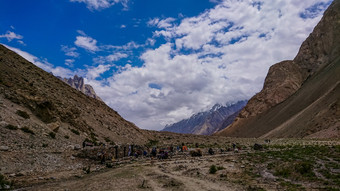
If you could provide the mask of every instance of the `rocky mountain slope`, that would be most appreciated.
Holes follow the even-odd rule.
[[[96,94],[92,86],[84,83],[84,79],[82,77],[78,77],[76,74],[73,78],[63,78],[58,76],[56,77],[68,84],[72,87],[80,91],[86,95],[88,96],[99,100],[102,101],[100,97]]]
[[[246,105],[246,101],[240,101],[236,103],[228,106],[224,106],[217,104],[210,110],[205,112],[201,112],[196,114],[189,118],[173,124],[167,126],[161,131],[166,131],[180,133],[189,134],[206,135],[210,135],[222,129],[233,122],[239,111]]]
[[[242,137],[322,137],[339,137],[340,126],[339,95],[340,69],[340,0],[335,0],[326,11],[322,19],[310,35],[303,43],[296,57],[290,61],[284,61],[274,65],[270,68],[262,90],[257,94],[251,98],[246,106],[240,113],[233,123],[224,130],[218,133],[218,135]]]

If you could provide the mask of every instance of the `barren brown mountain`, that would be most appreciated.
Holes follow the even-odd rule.
[[[14,126],[25,127],[29,128],[34,132],[39,135],[37,125],[48,132],[58,128],[57,138],[67,136],[76,140],[88,138],[104,142],[109,139],[116,143],[144,143],[147,139],[143,131],[138,128],[133,124],[125,120],[115,111],[110,108],[102,102],[86,96],[80,92],[72,88],[57,78],[32,64],[13,52],[1,45],[0,48],[0,74],[1,118],[2,123],[10,124]],[[80,133],[71,133],[76,132]]]
[[[302,45],[295,59],[291,61],[284,61],[274,65],[270,68],[262,90],[251,99],[232,124],[225,129],[217,134],[226,136],[241,137],[315,137],[323,138],[339,137],[340,125],[340,91],[339,87],[340,77],[340,0],[335,0],[326,11],[322,19]]]

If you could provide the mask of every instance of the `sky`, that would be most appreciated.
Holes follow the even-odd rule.
[[[215,104],[228,104],[250,98],[262,89],[264,80],[270,66],[280,61],[294,59],[302,42],[306,39],[321,18],[325,10],[332,1],[328,0],[213,0],[32,0],[28,1],[16,0],[0,0],[0,43],[8,47],[39,67],[58,76],[70,78],[75,75],[84,77],[86,83],[92,85],[98,95],[112,108],[117,111],[125,118],[143,129],[158,130],[163,129],[165,125],[177,122],[199,112],[208,110]]]

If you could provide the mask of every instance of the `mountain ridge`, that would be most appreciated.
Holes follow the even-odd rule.
[[[193,115],[189,119],[184,119],[176,123],[170,125],[166,125],[162,131],[166,131],[178,133],[192,134],[201,135],[210,135],[214,133],[223,128],[225,124],[230,124],[236,115],[234,114],[239,112],[242,107],[246,104],[246,101],[240,101],[236,103],[224,106],[219,104],[215,104],[210,110],[204,112],[200,112]]]
[[[306,40],[302,44],[294,60],[281,62],[270,67],[262,90],[251,99],[232,124],[225,129],[216,134],[219,135],[237,137],[306,137],[310,136],[326,138],[333,137],[339,137],[339,117],[339,85],[334,85],[339,83],[340,32],[340,0],[335,0],[325,12],[323,17]],[[319,104],[319,109],[313,106]],[[321,100],[324,105],[317,103]],[[329,99],[320,99],[325,97]],[[333,132],[327,133],[323,131]]]

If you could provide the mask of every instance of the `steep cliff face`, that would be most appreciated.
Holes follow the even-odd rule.
[[[86,95],[88,96],[96,99],[102,101],[100,97],[96,94],[92,86],[84,83],[84,79],[82,77],[78,77],[76,74],[73,78],[68,78],[70,79],[64,78],[62,78],[58,76],[56,77],[68,84],[72,87],[80,91]]]
[[[168,125],[161,131],[166,131],[180,133],[189,134],[206,135],[210,135],[222,129],[231,123],[234,119],[238,113],[245,105],[247,101],[240,101],[236,103],[228,106],[224,106],[217,104],[210,110],[205,112],[201,112],[196,114],[189,118],[173,124],[172,125]]]
[[[340,0],[335,0],[326,11],[322,19],[309,36],[303,43],[297,55],[294,60],[281,62],[272,66],[269,71],[265,81],[263,89],[257,94],[251,98],[246,106],[232,124],[217,134],[229,136],[246,137],[274,136],[274,133],[268,134],[278,127],[292,133],[285,133],[281,130],[281,135],[276,133],[276,137],[302,137],[337,126],[333,123],[340,117],[329,113],[338,109],[338,99],[333,96],[338,90],[338,85],[332,86],[339,83],[339,73],[334,73],[338,68],[339,63],[337,60],[340,55]],[[310,110],[312,106],[323,97],[329,97],[334,103],[326,103],[333,105],[325,108],[323,114],[325,119],[329,119],[328,122],[319,120],[313,124],[309,123],[301,124],[297,120],[305,121],[317,119],[312,116],[306,116],[303,120],[301,113],[307,111],[304,109],[309,108],[309,112],[317,117],[321,117],[319,110],[322,108],[314,108],[315,112]],[[299,123],[301,127],[294,127],[294,122],[287,126],[286,121],[294,119],[295,123]],[[308,130],[307,124],[310,126],[307,134],[300,131],[290,131],[291,128]],[[278,110],[277,107],[283,109],[283,107],[287,109],[288,114]],[[339,132],[332,130],[331,136],[338,136]],[[286,124],[285,128],[281,128],[283,123]],[[319,92],[317,95],[311,92]],[[288,104],[293,102],[297,104]]]

